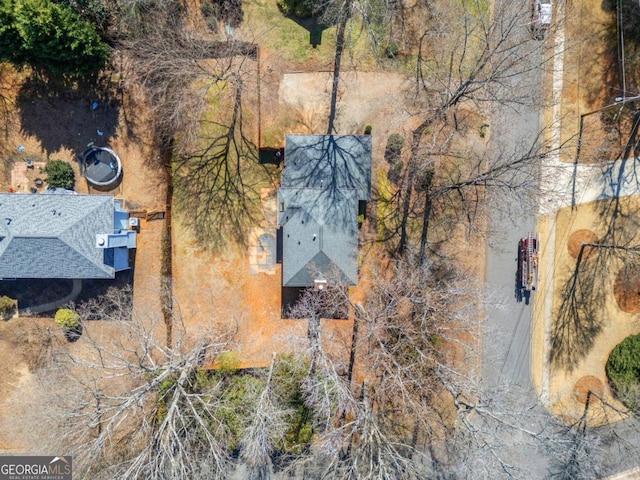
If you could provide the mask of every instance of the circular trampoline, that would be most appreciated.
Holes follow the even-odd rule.
[[[106,147],[93,147],[83,152],[81,163],[82,172],[86,179],[93,184],[99,186],[109,186],[118,181],[122,173],[122,168],[121,161],[117,154],[112,150]]]

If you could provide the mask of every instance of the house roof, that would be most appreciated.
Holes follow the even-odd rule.
[[[367,135],[286,135],[285,144],[284,168],[281,179],[282,188],[352,189],[357,190],[357,200],[369,200],[371,188],[371,136]]]
[[[96,247],[96,234],[114,232],[114,198],[110,195],[59,195],[10,193],[0,195],[0,278],[114,278],[114,269],[104,263],[105,250]]]
[[[278,222],[283,228],[283,260],[282,265],[283,287],[304,287],[314,285],[314,280],[324,278],[327,274],[338,275],[343,283],[354,286],[357,282],[357,231],[358,201],[370,200],[371,180],[371,137],[367,135],[286,135],[284,165],[278,197],[279,206]]]
[[[318,274],[339,273],[342,282],[354,286],[357,282],[357,199],[355,190],[342,190],[335,192],[328,190],[303,188],[299,189],[280,188],[279,201],[287,206],[279,215],[279,222],[283,227],[283,255],[282,282],[284,287],[301,287],[313,285]]]

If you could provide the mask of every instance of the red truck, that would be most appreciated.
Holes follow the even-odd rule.
[[[535,290],[537,285],[538,263],[538,239],[531,231],[527,236],[520,239],[518,251],[518,280],[520,288],[526,291],[530,291]]]

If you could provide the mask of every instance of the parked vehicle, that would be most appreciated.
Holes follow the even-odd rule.
[[[529,291],[535,290],[537,285],[538,263],[538,240],[531,231],[528,236],[524,237],[519,241],[518,256],[518,278],[519,286],[522,290]]]
[[[548,0],[531,0],[531,21],[530,25],[532,37],[537,40],[543,40],[549,27],[550,27],[552,19],[552,3]]]

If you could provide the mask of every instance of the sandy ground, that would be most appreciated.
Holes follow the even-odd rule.
[[[612,406],[607,408],[597,401],[592,402],[589,411],[591,424],[615,421],[623,418],[615,410],[626,410],[612,395],[605,372],[605,365],[611,350],[627,336],[640,332],[640,315],[636,313],[626,313],[622,311],[614,295],[613,284],[622,266],[622,262],[612,260],[593,282],[600,282],[604,285],[603,298],[584,300],[594,302],[597,306],[595,318],[601,329],[594,339],[593,345],[578,357],[579,361],[574,365],[552,365],[546,358],[542,358],[541,339],[543,328],[541,302],[536,305],[536,325],[534,343],[538,356],[533,362],[549,370],[548,389],[546,393],[551,408],[556,414],[575,419],[583,415],[584,403],[578,394],[580,390],[576,385],[588,377],[595,377],[596,382],[590,381],[594,391],[601,390],[604,400]],[[560,210],[555,219],[555,235],[553,247],[553,271],[549,272],[548,264],[541,272],[540,283],[542,291],[549,292],[553,295],[552,321],[547,324],[550,330],[548,334],[550,339],[557,326],[559,307],[562,301],[562,290],[575,266],[576,259],[570,252],[572,236],[581,231],[588,230],[600,238],[606,231],[607,223],[600,214],[604,202],[590,202],[579,206],[573,211],[569,206]],[[545,239],[550,239],[550,222],[541,223],[540,234],[543,246]],[[634,196],[622,199],[635,212],[640,205],[640,199]],[[600,252],[589,255],[585,262],[595,262]],[[542,253],[543,258],[547,253],[548,245]]]

